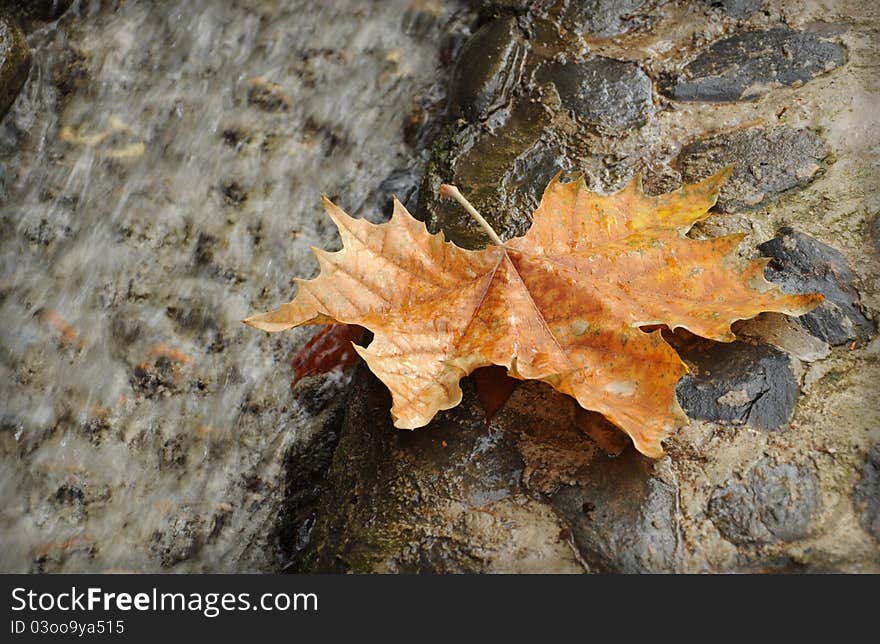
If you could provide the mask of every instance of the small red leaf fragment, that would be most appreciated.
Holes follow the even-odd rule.
[[[519,380],[509,376],[505,367],[493,365],[475,370],[473,376],[478,396],[486,413],[486,419],[490,420],[506,402],[519,384]]]
[[[293,385],[305,376],[331,372],[335,370],[343,370],[351,366],[356,362],[357,354],[351,343],[361,341],[364,331],[362,327],[355,325],[337,324],[328,326],[309,340],[294,357],[292,361],[294,372]]]

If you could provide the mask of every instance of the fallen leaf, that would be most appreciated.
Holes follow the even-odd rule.
[[[503,366],[513,378],[540,380],[575,398],[584,409],[597,411],[629,435],[640,452],[655,458],[663,455],[661,441],[688,420],[676,400],[675,386],[687,367],[657,329],[646,333],[641,327],[656,325],[684,328],[706,338],[727,342],[735,340],[729,324],[767,310],[802,315],[823,300],[820,294],[786,295],[762,276],[767,260],[745,261],[735,253],[743,234],[701,241],[684,237],[691,225],[706,217],[731,169],[665,195],[646,196],[638,178],[616,194],[602,195],[591,192],[583,181],[561,182],[558,175],[547,188],[526,235],[502,242],[452,186],[445,193],[459,199],[495,242],[480,251],[465,250],[445,241],[442,233],[432,235],[395,200],[392,220],[381,225],[350,217],[324,197],[325,209],[340,231],[344,249],[334,253],[314,249],[322,271],[314,280],[299,280],[296,298],[279,309],[245,319],[247,324],[273,333],[304,324],[359,324],[374,333],[370,347],[354,347],[392,394],[394,426],[412,429],[426,425],[438,411],[456,406],[463,396],[458,381],[477,368],[493,364]]]

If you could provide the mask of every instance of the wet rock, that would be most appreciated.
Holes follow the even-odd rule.
[[[679,353],[691,369],[691,373],[683,377],[677,388],[678,399],[689,417],[738,424],[745,424],[766,429],[775,429],[788,422],[793,412],[798,393],[798,385],[791,368],[789,358],[776,348],[765,345],[754,345],[738,342],[726,344],[698,340],[690,344],[678,348]]]
[[[859,295],[853,284],[855,277],[844,256],[837,250],[807,235],[788,227],[779,230],[777,237],[758,246],[760,252],[773,259],[764,272],[768,280],[778,283],[786,293],[799,293],[820,292],[827,299],[812,311],[797,318],[796,322],[815,336],[833,345],[854,341],[864,342],[873,331],[874,325],[863,313],[859,304]]]
[[[321,501],[309,553],[304,558],[306,570],[326,572],[552,572],[582,572],[568,541],[560,536],[566,527],[550,509],[522,492],[518,483],[524,467],[510,437],[489,428],[469,379],[462,382],[465,397],[458,407],[438,415],[429,426],[412,432],[394,429],[389,416],[390,398],[386,388],[364,368],[358,368],[341,436],[327,480],[327,491]]]
[[[638,127],[647,123],[653,108],[651,97],[651,80],[636,64],[607,58],[596,58],[580,63],[552,63],[540,68],[535,79],[540,83],[553,83],[565,107],[573,111],[576,117],[595,127],[611,131]]]
[[[787,316],[780,313],[764,313],[754,318],[736,323],[732,329],[738,338],[748,338],[754,342],[770,344],[780,349],[803,362],[813,362],[826,358],[832,352],[829,344],[807,332],[804,328],[798,325]]]
[[[759,461],[744,477],[733,479],[713,491],[708,504],[708,515],[726,540],[738,545],[756,545],[792,541],[806,537],[811,533],[812,519],[820,509],[819,488],[815,473],[810,466],[790,463],[777,463],[768,457]]]
[[[450,94],[450,107],[452,115],[474,121],[485,118],[492,112],[506,105],[519,82],[526,53],[526,46],[519,33],[515,19],[509,17],[490,22],[479,29],[461,49],[455,69]]]
[[[374,222],[387,221],[390,217],[393,210],[393,199],[397,198],[410,212],[414,212],[418,198],[418,187],[421,180],[421,173],[415,168],[408,167],[395,170],[384,179],[377,188],[374,203],[375,212],[365,213],[367,218]]]
[[[339,384],[334,382],[333,374],[323,374],[315,377],[306,378],[299,383],[295,395],[299,403],[315,407],[315,400],[323,400],[319,410],[311,409],[315,413],[325,412],[325,419],[320,430],[307,439],[292,446],[285,458],[286,475],[283,490],[284,504],[281,521],[277,531],[277,539],[290,564],[287,571],[298,571],[304,566],[303,557],[310,542],[315,522],[317,504],[325,488],[324,482],[339,440],[347,396],[339,394]],[[316,388],[319,394],[315,398],[311,394]]]
[[[874,538],[880,541],[880,443],[876,443],[868,452],[860,480],[856,487],[855,496],[856,504],[860,511],[862,525]]]
[[[773,128],[751,128],[712,136],[692,142],[683,148],[677,160],[684,181],[691,184],[731,164],[735,166],[732,176],[721,190],[716,208],[722,212],[732,212],[757,209],[772,201],[785,191],[806,185],[815,178],[827,153],[824,141],[813,131],[805,128],[795,129],[784,125]]]
[[[713,7],[719,7],[728,15],[735,18],[744,18],[752,14],[763,6],[764,0],[703,0],[704,3]]]
[[[514,161],[510,172],[504,177],[504,187],[508,193],[520,195],[525,198],[524,206],[535,207],[539,204],[544,191],[551,180],[558,172],[572,169],[571,164],[562,152],[545,145],[539,144]]]
[[[424,220],[432,232],[443,230],[447,238],[463,248],[475,249],[483,247],[488,241],[486,234],[456,202],[438,197],[441,183],[453,183],[487,220],[503,240],[524,233],[531,225],[531,209],[522,207],[518,194],[508,194],[504,187],[505,180],[518,159],[529,154],[541,138],[549,118],[539,104],[523,101],[514,105],[507,121],[492,133],[472,126],[459,128],[453,123],[434,144],[431,158],[419,189],[419,204],[415,214]]]
[[[69,9],[74,0],[3,0],[0,4],[0,10],[5,9],[16,15],[26,18],[44,21],[52,21],[58,19]]]
[[[595,458],[580,477],[578,485],[564,488],[553,497],[552,503],[555,509],[570,522],[575,542],[582,556],[594,570],[602,572],[627,573],[646,572],[674,572],[677,541],[677,513],[676,490],[653,475],[653,462],[631,449],[623,455],[614,459],[604,456]]]
[[[30,53],[25,37],[19,26],[10,18],[0,14],[0,119],[4,116],[18,95],[28,76],[31,62]]]
[[[567,3],[561,15],[564,24],[571,27],[580,35],[589,35],[599,37],[608,37],[622,34],[632,29],[640,23],[639,9],[645,4],[645,0],[583,0]]]
[[[796,31],[786,27],[778,27],[765,31],[755,31],[737,34],[714,43],[684,67],[679,75],[660,84],[661,91],[672,99],[683,101],[698,101],[723,102],[753,99],[778,86],[801,84],[844,63],[845,57],[843,49],[834,43],[824,40],[814,33]]]

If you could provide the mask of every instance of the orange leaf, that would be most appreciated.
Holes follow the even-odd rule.
[[[735,254],[742,235],[695,241],[684,236],[693,223],[706,217],[729,173],[729,168],[701,182],[661,196],[645,195],[638,179],[616,194],[602,195],[591,192],[582,180],[564,183],[557,176],[546,189],[527,235],[472,252],[446,242],[442,234],[432,235],[395,200],[392,220],[380,225],[353,219],[324,197],[325,208],[343,237],[343,249],[334,253],[314,249],[322,271],[313,281],[300,280],[296,299],[274,311],[250,317],[244,322],[267,331],[279,331],[303,324],[359,324],[374,333],[370,347],[354,347],[391,391],[394,426],[412,429],[426,425],[438,411],[456,406],[462,398],[459,380],[479,367],[500,364],[515,378],[540,380],[575,398],[583,408],[598,412],[630,435],[638,451],[655,458],[663,455],[661,441],[687,420],[676,399],[675,384],[688,369],[658,331],[644,332],[641,327],[652,325],[678,326],[712,340],[733,341],[730,323],[770,310],[800,316],[822,301],[820,294],[786,295],[763,278],[764,261],[744,261]]]

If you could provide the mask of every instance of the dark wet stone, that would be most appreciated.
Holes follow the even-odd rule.
[[[509,17],[492,21],[479,29],[465,44],[460,51],[454,72],[450,94],[450,109],[453,116],[460,116],[472,121],[483,119],[492,112],[506,105],[519,82],[526,53],[526,46],[519,33],[515,19]]]
[[[439,198],[439,186],[443,183],[451,183],[457,186],[463,194],[483,215],[503,240],[524,233],[531,225],[531,209],[516,207],[510,200],[517,198],[505,190],[505,181],[518,159],[532,150],[541,138],[549,118],[540,104],[523,101],[514,104],[510,115],[503,125],[491,132],[472,126],[461,128],[454,123],[435,141],[431,158],[419,189],[419,203],[415,215],[424,220],[432,232],[443,231],[447,238],[463,248],[475,249],[484,247],[488,240],[486,234],[455,201]]]
[[[812,519],[820,510],[819,488],[815,473],[810,466],[775,462],[766,456],[743,477],[733,479],[713,491],[708,504],[708,515],[726,540],[739,545],[755,545],[794,541],[810,535]]]
[[[464,395],[461,405],[440,414],[427,426],[412,432],[393,428],[389,412],[391,401],[387,389],[363,366],[356,372],[338,445],[327,477],[308,551],[302,556],[302,569],[317,572],[478,572],[515,569],[522,561],[510,553],[533,559],[532,570],[578,570],[567,544],[558,542],[563,525],[550,509],[523,495],[519,483],[524,464],[509,435],[489,428],[470,380],[461,381]],[[518,540],[524,535],[534,535],[526,544]]]
[[[4,116],[20,92],[28,76],[31,62],[30,52],[24,35],[20,28],[11,18],[0,15],[0,119]]]
[[[855,489],[855,498],[857,507],[860,511],[862,525],[875,539],[880,540],[880,443],[876,443],[868,452],[862,472],[862,476]]]
[[[827,299],[812,311],[797,318],[796,322],[815,336],[833,345],[837,345],[852,341],[865,341],[874,330],[874,325],[863,313],[859,305],[859,295],[853,285],[855,277],[846,260],[841,252],[801,232],[785,227],[779,231],[777,237],[758,246],[760,252],[773,259],[764,272],[768,280],[778,283],[786,293],[802,293],[819,292]]]
[[[721,191],[716,208],[722,212],[733,212],[757,209],[771,202],[787,190],[807,185],[818,173],[827,154],[825,142],[812,130],[780,126],[773,128],[751,128],[712,136],[692,142],[683,148],[676,162],[686,183],[692,183],[708,176],[729,165],[734,165],[734,172]]]
[[[588,35],[600,37],[606,37],[623,34],[639,24],[639,10],[645,4],[645,0],[578,0],[566,4],[561,16],[562,22],[580,35]]]
[[[677,388],[678,400],[690,418],[746,424],[765,429],[775,429],[788,422],[793,412],[798,393],[798,385],[786,354],[768,345],[754,345],[738,342],[728,344],[696,341],[691,345],[678,348],[679,353],[691,369],[691,373],[683,377]]]
[[[505,176],[504,187],[508,193],[520,195],[527,200],[526,206],[536,207],[540,201],[544,191],[549,183],[558,172],[572,169],[571,164],[562,152],[545,145],[537,145],[515,161],[510,172]]]
[[[619,573],[654,572],[673,572],[675,568],[675,554],[677,543],[676,490],[652,475],[653,462],[633,450],[629,450],[619,457],[611,458],[603,455],[592,460],[578,485],[564,488],[553,497],[552,504],[570,523],[575,542],[583,558],[597,571]]]
[[[74,0],[0,0],[0,10],[7,10],[14,14],[25,18],[46,21],[50,21],[58,19],[69,9]]]
[[[877,250],[880,251],[880,215],[875,215],[875,216],[871,224],[870,231],[871,236],[874,245]]]
[[[539,83],[553,83],[565,107],[573,111],[576,117],[592,125],[611,131],[637,127],[645,124],[652,112],[651,80],[636,64],[607,58],[595,58],[581,63],[550,63],[539,70],[536,78]]]
[[[764,94],[774,87],[803,83],[844,63],[845,57],[843,49],[834,43],[824,40],[814,33],[795,31],[787,27],[778,27],[769,30],[742,33],[717,41],[686,65],[677,77],[661,82],[659,89],[668,96],[679,101],[714,101],[725,102],[751,99]]]
[[[325,488],[325,479],[339,440],[347,396],[339,396],[339,386],[325,374],[304,379],[299,383],[294,395],[299,404],[308,405],[307,411],[314,415],[325,413],[327,418],[321,425],[321,430],[306,441],[294,444],[285,457],[284,505],[276,536],[290,563],[289,572],[299,572],[303,566],[303,557],[309,544],[314,526],[318,501]],[[318,405],[314,404],[312,397],[313,391],[317,391]],[[330,396],[331,391],[337,395]]]
[[[389,219],[393,210],[393,201],[395,197],[412,213],[415,209],[418,198],[418,189],[422,174],[415,168],[407,167],[395,170],[382,181],[377,188],[374,200],[375,213],[366,213],[366,217],[374,222],[385,221]]]
[[[735,18],[744,18],[752,14],[763,6],[764,0],[703,0],[704,3],[713,7],[719,7],[727,14]]]

